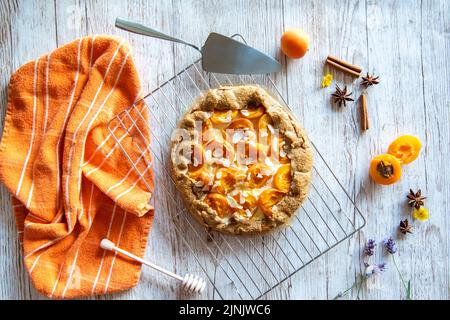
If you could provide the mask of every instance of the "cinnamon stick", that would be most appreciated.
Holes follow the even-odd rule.
[[[367,95],[363,94],[361,96],[361,130],[364,131],[369,129],[369,122],[368,118],[367,101],[366,96]]]
[[[329,54],[325,62],[332,66],[344,72],[356,77],[359,77],[362,70],[362,68],[358,66],[349,63],[334,56],[330,55]]]

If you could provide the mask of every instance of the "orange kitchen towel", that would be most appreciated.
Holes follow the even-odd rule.
[[[125,111],[140,99],[140,81],[127,43],[114,37],[99,35],[79,39],[24,65],[11,77],[8,94],[7,110],[0,148],[0,180],[13,195],[13,208],[23,249],[24,263],[34,285],[39,292],[54,298],[70,298],[121,291],[137,285],[140,273],[140,265],[114,253],[102,250],[99,245],[102,238],[108,238],[125,249],[143,258],[153,218],[151,157],[131,137],[137,125]],[[148,119],[148,109],[142,102],[134,109],[144,121]],[[120,124],[109,130],[107,123],[119,113]],[[141,140],[148,141],[149,132],[140,129]],[[121,149],[124,145],[134,163],[130,162]]]

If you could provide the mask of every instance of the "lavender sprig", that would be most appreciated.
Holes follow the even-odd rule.
[[[384,245],[386,250],[391,256],[394,263],[394,265],[398,273],[406,292],[406,296],[407,300],[412,300],[411,287],[411,282],[410,280],[406,283],[396,261],[395,257],[395,253],[396,253],[398,249],[397,245],[394,240],[390,237],[390,238],[384,240]]]
[[[389,238],[384,240],[384,245],[387,252],[392,255],[396,253],[398,249],[397,245],[394,240],[390,237]]]
[[[372,256],[374,254],[376,245],[375,240],[371,239],[369,239],[365,247],[364,253],[368,256]]]
[[[359,299],[359,295],[362,285],[367,279],[376,274],[384,271],[385,267],[385,263],[379,264],[369,264],[366,262],[364,262],[365,270],[364,274],[360,274],[359,278],[355,280],[352,286],[344,291],[339,293],[334,299],[342,297],[348,293],[354,288],[357,287],[357,294],[356,299]],[[364,248],[364,254],[369,257],[374,255],[375,251],[376,243],[374,239],[369,239],[367,243]]]

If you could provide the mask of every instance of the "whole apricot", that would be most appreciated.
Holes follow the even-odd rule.
[[[306,54],[309,49],[309,36],[301,29],[290,29],[285,31],[282,35],[281,40],[281,49],[288,57],[296,59],[301,58]]]

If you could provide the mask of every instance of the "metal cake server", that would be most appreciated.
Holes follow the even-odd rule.
[[[216,33],[210,33],[204,45],[200,48],[194,45],[155,30],[137,23],[118,18],[116,18],[115,27],[131,32],[143,35],[184,44],[189,46],[200,52],[202,56],[202,67],[205,71],[210,72],[232,74],[263,74],[277,72],[281,70],[281,64],[271,57],[245,44],[226,36]]]

